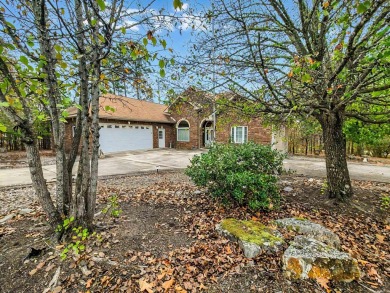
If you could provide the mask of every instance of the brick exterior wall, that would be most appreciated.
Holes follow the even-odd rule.
[[[182,120],[188,121],[190,125],[190,142],[177,142],[177,128],[176,130],[177,123],[174,127],[175,143],[174,147],[180,149],[191,149],[204,147],[204,129],[202,126],[202,122],[209,119],[212,112],[212,108],[210,105],[197,110],[195,106],[187,102],[178,102],[170,107],[170,115],[178,122]],[[260,144],[270,144],[272,137],[270,128],[262,125],[261,119],[257,118],[247,119],[241,119],[238,114],[234,113],[230,114],[226,113],[222,113],[217,116],[216,141],[222,143],[227,143],[230,141],[231,127],[236,126],[248,126],[248,140]]]
[[[251,120],[235,118],[229,120],[228,122],[224,121],[224,117],[219,116],[217,118],[216,141],[222,143],[228,143],[230,140],[231,132],[231,128],[235,126],[248,126],[248,141],[254,142],[260,144],[271,144],[272,135],[271,134],[271,127],[263,127],[261,119],[257,118],[252,118]]]
[[[201,133],[202,135],[201,123],[209,117],[209,113],[212,113],[204,109],[196,109],[194,106],[187,102],[178,102],[171,107],[170,110],[171,117],[173,117],[177,122],[177,124],[173,126],[174,134],[174,147],[178,149],[196,149],[202,147],[201,142],[202,144]],[[190,138],[188,142],[177,141],[177,127],[178,123],[183,120],[189,121],[190,129]]]
[[[159,148],[158,133],[158,129],[161,128],[165,129],[165,147],[169,148],[171,145],[172,147],[176,139],[174,135],[174,127],[172,124],[166,123],[142,122],[138,122],[131,121],[131,124],[151,125],[153,130],[153,148]],[[71,147],[73,137],[72,128],[75,123],[75,119],[69,119],[65,127],[65,148],[68,153]],[[100,123],[126,124],[127,125],[129,121],[104,119],[99,119]]]

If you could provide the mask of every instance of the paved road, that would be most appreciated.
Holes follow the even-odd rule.
[[[191,151],[168,149],[161,150],[138,151],[110,155],[99,161],[99,177],[117,175],[132,174],[141,172],[156,171],[156,169],[163,170],[183,169],[188,165],[191,158],[196,154],[202,153],[198,150]],[[377,181],[390,183],[390,166],[385,166],[373,165],[365,163],[349,163],[349,168],[352,179]],[[285,168],[293,170],[298,174],[302,174],[317,177],[324,177],[326,173],[324,160],[319,158],[291,157],[284,161]],[[28,168],[16,168],[12,169],[0,169],[0,187],[31,184],[30,174]],[[55,181],[55,165],[43,166],[45,178],[49,181]]]
[[[378,165],[366,163],[348,162],[348,168],[352,179],[373,181],[390,183],[390,165]],[[299,174],[316,177],[326,177],[326,170],[325,163],[324,159],[319,158],[315,158],[301,157],[295,156],[285,160],[284,162],[284,166],[287,170],[290,169],[294,171]]]

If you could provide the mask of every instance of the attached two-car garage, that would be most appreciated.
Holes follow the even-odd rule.
[[[104,123],[100,123],[100,148],[104,154],[109,153],[125,151],[138,150],[153,149],[153,130],[151,125],[142,125],[132,124],[128,125],[124,124]]]

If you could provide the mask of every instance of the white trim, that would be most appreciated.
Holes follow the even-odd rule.
[[[248,126],[235,126],[231,127],[231,139],[233,143],[240,143],[240,144],[248,142]],[[237,128],[242,128],[243,132],[242,130],[241,136],[242,134],[240,141],[237,140]]]
[[[157,131],[158,140],[158,144],[159,148],[165,148],[166,146],[165,133],[165,129],[163,128],[159,128]],[[160,138],[160,133],[162,133],[162,138]]]
[[[183,121],[186,121],[188,124],[190,129],[191,125],[190,123],[187,119],[183,118],[179,120],[178,120],[176,124],[176,128],[178,128],[179,124]]]
[[[176,130],[177,134],[177,141],[180,142],[189,142],[190,140],[190,124],[188,120],[185,119],[181,119],[177,122],[176,126],[177,132]],[[187,140],[179,139],[179,130],[187,130],[188,132],[188,138]],[[184,121],[187,122],[188,126],[189,127],[181,127],[179,128],[180,123]]]

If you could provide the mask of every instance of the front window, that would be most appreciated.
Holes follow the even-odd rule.
[[[189,123],[186,121],[184,120],[180,122],[177,127],[177,141],[189,142],[190,135],[189,134]]]
[[[231,128],[231,138],[233,143],[241,143],[239,144],[246,143],[248,140],[248,127],[246,126],[237,126]]]

